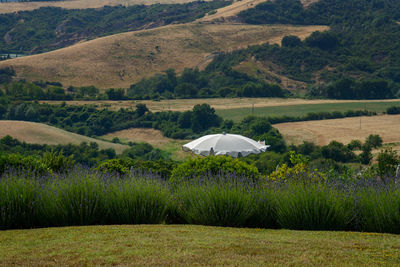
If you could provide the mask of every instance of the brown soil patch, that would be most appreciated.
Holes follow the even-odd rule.
[[[161,72],[169,68],[175,68],[179,74],[185,68],[204,67],[218,52],[230,51],[261,43],[280,43],[282,38],[286,35],[296,35],[303,38],[318,30],[322,31],[329,28],[325,26],[257,25],[194,24],[171,25],[155,29],[124,33],[97,39],[47,53],[19,58],[0,62],[0,67],[12,66],[16,71],[18,77],[31,81],[43,80],[60,82],[65,86],[73,85],[77,86],[94,85],[100,88],[122,87],[126,88],[144,77],[148,77]]]
[[[274,127],[278,129],[289,143],[299,144],[305,141],[313,142],[319,145],[326,145],[333,140],[335,140],[346,144],[355,139],[363,141],[371,134],[376,134],[380,135],[385,143],[396,143],[400,142],[400,115],[381,115],[383,116],[361,117],[361,129],[360,126],[360,117],[348,118],[329,120],[314,121],[287,123],[275,124]]]
[[[68,132],[58,128],[39,123],[20,121],[0,121],[0,138],[9,135],[19,140],[28,143],[37,144],[62,145],[71,144],[69,143],[78,145],[84,142],[90,143],[91,142],[96,142],[99,146],[100,149],[114,148],[116,152],[120,154],[125,149],[129,148],[129,146],[119,144],[115,144],[80,135],[74,133]]]
[[[98,108],[105,108],[113,110],[119,110],[120,108],[129,109],[135,109],[138,103],[144,103],[152,112],[163,111],[184,111],[193,109],[194,106],[198,104],[208,103],[212,107],[217,110],[221,110],[243,108],[249,108],[254,104],[255,108],[279,106],[302,105],[322,104],[339,103],[350,103],[365,102],[365,100],[313,100],[290,98],[287,99],[283,98],[214,98],[210,99],[180,99],[156,101],[148,100],[124,101],[111,101],[107,100],[101,101],[41,101],[41,103],[59,104],[65,102],[69,105],[94,105]],[[391,99],[389,100],[368,100],[368,102],[397,102],[399,99]]]
[[[150,5],[158,3],[166,4],[183,3],[192,2],[196,0],[67,0],[65,1],[58,1],[50,2],[52,1],[38,2],[18,2],[0,3],[0,13],[10,13],[20,11],[27,11],[37,9],[41,7],[59,7],[67,9],[75,9],[98,8],[108,6],[122,5],[126,6],[135,5],[141,4]],[[204,0],[209,1],[211,0]]]

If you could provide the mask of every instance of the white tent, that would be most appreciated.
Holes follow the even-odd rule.
[[[196,154],[205,156],[214,155],[228,155],[233,157],[246,156],[250,154],[258,154],[267,150],[269,146],[255,141],[249,138],[240,135],[232,134],[219,134],[207,135],[193,141],[182,146],[183,151],[192,151]]]

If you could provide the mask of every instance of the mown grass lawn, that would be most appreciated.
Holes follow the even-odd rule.
[[[244,108],[226,109],[216,110],[216,113],[221,116],[225,119],[231,119],[235,121],[240,121],[245,117],[253,114],[257,116],[277,117],[286,116],[302,116],[312,112],[316,113],[321,112],[332,112],[336,111],[343,112],[350,110],[362,110],[366,109],[369,111],[373,111],[379,113],[385,112],[387,108],[393,106],[400,106],[400,101],[387,102],[383,101],[382,102],[374,101],[372,102],[366,101],[364,102],[338,103],[307,104],[301,105],[288,105],[264,107],[258,107],[254,108],[254,114],[252,107]]]
[[[134,226],[99,226],[55,228],[24,230],[12,230],[0,232],[0,266],[92,266],[96,265],[141,266],[258,266],[275,265],[286,266],[290,265],[343,266],[400,266],[400,238],[396,235],[367,233],[341,232],[323,232],[255,229],[225,228],[184,225],[138,225]]]

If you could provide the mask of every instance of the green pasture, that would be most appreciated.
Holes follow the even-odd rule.
[[[0,231],[0,266],[151,266],[396,266],[400,265],[400,240],[397,235],[367,233],[276,230],[211,227],[187,225],[115,225],[109,226],[74,227]]]
[[[221,116],[225,119],[231,119],[237,122],[241,120],[245,117],[249,115],[264,116],[270,117],[293,116],[300,116],[305,115],[312,112],[316,113],[321,112],[332,112],[337,111],[344,112],[350,110],[362,110],[366,109],[369,111],[373,111],[379,113],[385,112],[387,108],[391,106],[400,106],[400,101],[390,102],[370,102],[366,101],[364,102],[340,103],[307,104],[299,105],[288,105],[264,107],[257,107],[253,109],[252,106],[245,108],[226,109],[222,110],[216,110],[216,113]]]

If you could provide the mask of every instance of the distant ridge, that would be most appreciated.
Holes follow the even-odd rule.
[[[282,38],[287,35],[296,35],[303,39],[315,31],[328,30],[326,26],[259,25],[227,24],[206,24],[190,23],[192,24],[171,25],[154,29],[118,34],[89,41],[51,52],[4,61],[0,62],[0,68],[10,66],[16,69],[17,77],[32,81],[43,80],[60,82],[65,86],[85,86],[92,85],[102,88],[120,87],[125,88],[145,77],[151,76],[170,68],[176,69],[178,73],[185,68],[205,67],[218,52],[229,51],[267,42],[280,44]]]

